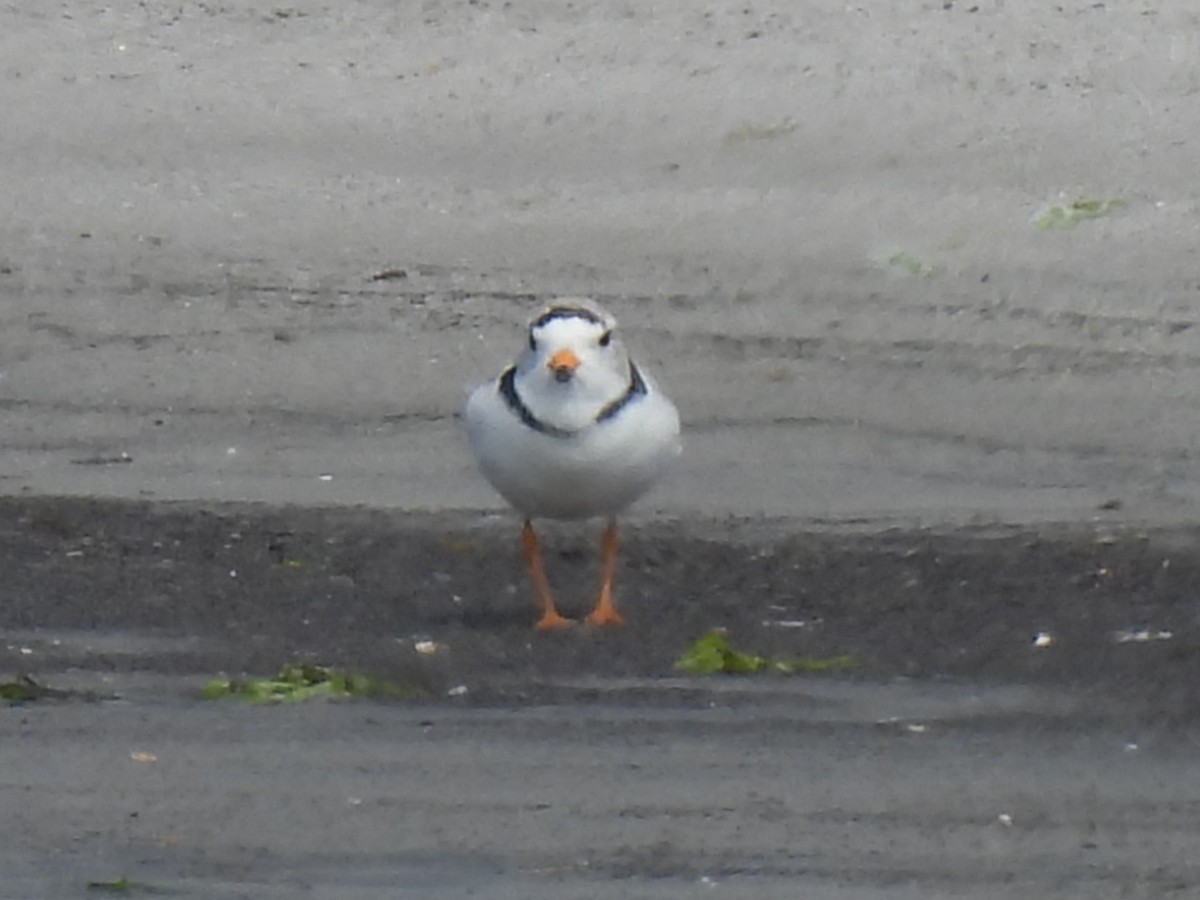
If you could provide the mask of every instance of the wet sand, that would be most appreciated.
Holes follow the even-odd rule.
[[[1195,761],[1200,629],[1194,616],[1195,532],[1082,528],[809,532],[760,521],[657,523],[630,530],[619,586],[627,630],[537,635],[510,522],[457,514],[426,515],[360,510],[32,499],[0,502],[0,551],[7,578],[0,666],[68,694],[6,709],[2,754],[8,822],[3,861],[6,897],[75,896],[86,881],[128,878],[202,897],[502,896],[684,897],[709,888],[735,896],[1097,896],[1186,894],[1196,879]],[[220,674],[267,676],[294,660],[382,677],[419,695],[411,700],[356,699],[264,707],[199,697],[203,685]],[[849,658],[853,666],[836,674],[684,677],[674,665],[694,639],[721,626],[735,647],[781,659]],[[550,568],[565,607],[578,613],[588,604],[596,562],[574,534],[553,532]]]

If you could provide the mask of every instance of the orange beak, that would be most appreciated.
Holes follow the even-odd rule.
[[[566,382],[571,378],[580,365],[580,359],[572,350],[565,348],[555,352],[548,362],[548,367],[553,373],[557,381]]]

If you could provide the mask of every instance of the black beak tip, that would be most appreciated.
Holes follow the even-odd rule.
[[[566,368],[556,368],[554,371],[554,378],[559,383],[565,383],[570,381],[573,376],[573,371]]]

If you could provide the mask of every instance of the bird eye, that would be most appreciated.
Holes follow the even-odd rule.
[[[608,330],[603,333],[598,340],[599,346],[606,347],[610,344],[612,336],[612,331]]]

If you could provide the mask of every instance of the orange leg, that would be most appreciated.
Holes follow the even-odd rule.
[[[617,610],[613,600],[613,586],[619,542],[617,525],[615,519],[609,522],[602,535],[602,577],[599,595],[594,609],[586,616],[586,621],[593,626],[621,626],[625,624],[624,620]]]
[[[527,519],[522,530],[522,545],[530,576],[541,611],[541,616],[534,628],[540,630],[549,630],[563,628],[574,624],[572,620],[561,616],[556,609],[542,563],[538,540],[530,522]]]

